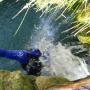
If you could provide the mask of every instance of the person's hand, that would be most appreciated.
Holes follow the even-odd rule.
[[[43,66],[41,62],[40,61],[36,61],[34,62],[29,66],[27,67],[28,71],[28,74],[31,75],[36,75],[37,76],[41,74],[41,71]]]

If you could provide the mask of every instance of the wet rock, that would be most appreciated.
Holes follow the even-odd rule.
[[[74,81],[67,84],[64,83],[64,85],[60,85],[54,86],[46,90],[90,90],[90,77],[89,77],[87,78],[86,78],[82,80]]]
[[[0,71],[0,90],[90,90],[90,76],[82,80],[79,80],[71,82],[66,79],[61,77],[51,76],[41,76],[37,77],[29,75],[26,75],[22,73],[19,71],[10,72],[8,71]]]
[[[0,90],[34,90],[33,87],[33,85],[32,85],[27,77],[28,76],[23,75],[20,71],[11,72],[7,71],[0,71]]]
[[[53,76],[55,77],[49,76],[40,76],[36,78],[36,84],[39,90],[47,90],[47,88],[58,85],[58,84],[63,85],[63,84],[68,82],[69,84],[69,82],[67,79],[60,77]]]
[[[59,84],[57,83],[62,84],[68,81],[69,80],[60,77],[56,77],[44,76],[34,77],[36,76],[26,75],[23,74],[19,71],[10,72],[8,71],[0,71],[0,90],[47,90],[45,89],[54,85],[55,85]]]

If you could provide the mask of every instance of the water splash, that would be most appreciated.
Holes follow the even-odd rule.
[[[72,54],[69,49],[67,49],[59,43],[57,45],[53,45],[53,43],[51,43],[51,42],[44,39],[42,39],[39,43],[37,47],[41,50],[45,51],[44,52],[44,53],[48,53],[49,55],[46,62],[42,60],[44,59],[43,58],[40,60],[44,62],[46,66],[43,70],[42,73],[43,71],[43,73],[47,71],[49,74],[58,76],[62,76],[72,81],[75,80],[86,77],[88,74],[89,76],[89,73],[87,69],[87,64],[86,66],[85,60],[82,59],[73,55]]]
[[[1,3],[3,0],[0,0]]]
[[[43,62],[45,66],[42,71],[42,75],[51,75],[62,76],[72,81],[75,80],[86,77],[90,74],[89,73],[87,67],[87,66],[84,60],[80,58],[73,55],[72,54],[69,49],[67,49],[63,46],[62,45],[59,41],[57,45],[54,45],[53,42],[54,38],[54,34],[58,29],[58,27],[55,27],[52,22],[55,17],[57,14],[56,12],[51,14],[46,18],[42,17],[41,19],[40,17],[40,23],[35,28],[35,30],[30,40],[26,46],[28,49],[32,47],[34,47],[39,48],[42,52],[43,54],[47,56],[46,61],[45,58],[41,57],[40,60],[41,58],[42,64]]]

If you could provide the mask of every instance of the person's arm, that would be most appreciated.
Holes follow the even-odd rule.
[[[0,57],[3,57],[11,59],[16,59],[17,58],[17,54],[16,50],[10,50],[0,49]]]
[[[7,50],[3,49],[0,49],[0,57],[5,57],[6,56]]]
[[[13,59],[18,61],[22,64],[24,64],[28,63],[29,59],[27,55],[28,55],[28,52],[25,50],[10,50],[0,49],[0,57],[4,57],[9,59]]]
[[[3,57],[11,59],[16,59],[16,60],[23,57],[23,54],[24,52],[20,50],[10,50],[0,49],[0,57]]]

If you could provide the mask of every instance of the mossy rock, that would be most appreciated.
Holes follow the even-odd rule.
[[[74,82],[71,82],[66,79],[62,77],[50,76],[40,76],[38,77],[29,75],[25,75],[19,71],[10,72],[8,71],[0,71],[0,90],[48,90],[49,88],[57,86],[64,87],[64,85],[73,86],[71,85],[75,86],[78,81],[79,83],[81,82],[82,83],[83,83],[83,79],[82,81],[80,80],[80,82],[79,81],[79,80]],[[90,77],[86,79],[84,79],[86,83],[87,82],[90,81]],[[59,90],[66,90],[64,89],[57,89]],[[77,85],[77,86],[80,85],[82,84],[78,84]],[[56,89],[52,89],[55,90],[56,90]],[[50,90],[52,90],[51,88]]]
[[[32,84],[31,84],[29,79],[19,71],[14,72],[4,71],[0,71],[0,90],[33,90],[33,88]]]
[[[68,80],[61,77],[57,77],[47,76],[41,76],[37,77],[29,75],[25,75],[23,74],[19,71],[10,72],[8,71],[0,71],[0,90],[46,90],[46,88],[56,85],[60,84],[60,85],[65,83],[69,81]]]
[[[36,80],[36,84],[39,90],[46,90],[47,88],[60,84],[58,85],[63,85],[64,83],[68,83],[70,82],[66,79],[62,77],[58,77],[44,76],[39,76],[41,77],[37,77]]]

